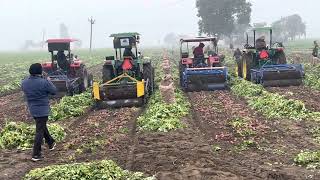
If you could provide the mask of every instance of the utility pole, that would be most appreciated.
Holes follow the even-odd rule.
[[[93,24],[95,24],[95,21],[92,17],[92,15],[90,19],[87,20],[90,22],[91,29],[90,32],[90,53],[92,50],[92,32]]]

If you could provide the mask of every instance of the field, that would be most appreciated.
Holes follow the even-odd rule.
[[[126,179],[193,180],[224,179],[228,180],[247,179],[320,179],[320,104],[320,84],[319,80],[320,66],[309,66],[310,53],[299,53],[300,60],[306,66],[306,77],[304,87],[265,88],[230,76],[230,89],[222,91],[183,93],[177,83],[175,93],[176,103],[167,105],[162,101],[158,88],[146,107],[136,108],[106,109],[98,110],[94,108],[90,92],[74,97],[65,97],[57,101],[52,101],[52,114],[50,118],[51,130],[59,140],[57,150],[50,152],[46,147],[42,150],[46,158],[37,164],[30,161],[32,139],[33,135],[32,119],[29,115],[18,83],[27,73],[27,69],[30,64],[48,58],[46,53],[36,52],[34,53],[10,53],[0,54],[0,90],[9,85],[15,87],[4,90],[0,98],[0,179],[42,179],[51,179],[62,174],[75,174],[79,177],[87,172],[87,177],[99,179]],[[100,50],[92,53],[79,52],[79,56],[85,59],[96,80],[101,79],[102,58],[107,55],[107,51]],[[160,67],[165,51],[160,49],[145,49],[144,54],[152,59],[156,68],[156,80],[158,84],[163,77]],[[167,51],[171,63],[174,80],[178,82],[177,73],[178,51]],[[227,53],[227,65],[232,75],[234,62]],[[102,177],[103,167],[114,173]],[[288,56],[291,62],[296,60],[297,55],[290,52]]]

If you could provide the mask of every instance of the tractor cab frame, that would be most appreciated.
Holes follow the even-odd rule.
[[[81,60],[74,60],[71,51],[71,43],[77,41],[76,39],[66,38],[68,39],[49,39],[46,41],[48,44],[48,50],[51,55],[51,62],[46,62],[42,64],[43,69],[47,77],[49,77],[52,83],[57,87],[59,96],[68,95],[72,95],[81,93],[87,90],[92,84],[93,79],[92,75],[88,74],[87,70],[84,64]],[[63,53],[65,57],[60,63],[57,55],[59,51]],[[65,51],[67,51],[67,55],[65,55]]]

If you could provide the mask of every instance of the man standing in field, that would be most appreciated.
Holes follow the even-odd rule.
[[[41,147],[44,137],[47,144],[48,144],[49,150],[54,150],[56,144],[54,139],[51,136],[47,128],[47,123],[50,110],[49,103],[49,95],[55,95],[56,91],[56,88],[49,79],[44,79],[42,75],[42,68],[41,64],[37,63],[31,65],[29,69],[30,76],[22,81],[22,89],[24,93],[27,100],[28,107],[31,114],[35,120],[36,124],[36,132],[34,140],[33,150],[32,161],[39,161],[43,159],[41,152]]]

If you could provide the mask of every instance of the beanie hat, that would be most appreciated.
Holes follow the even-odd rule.
[[[41,75],[42,73],[42,65],[39,63],[34,63],[36,64],[32,64],[29,69],[29,73],[32,75]]]

